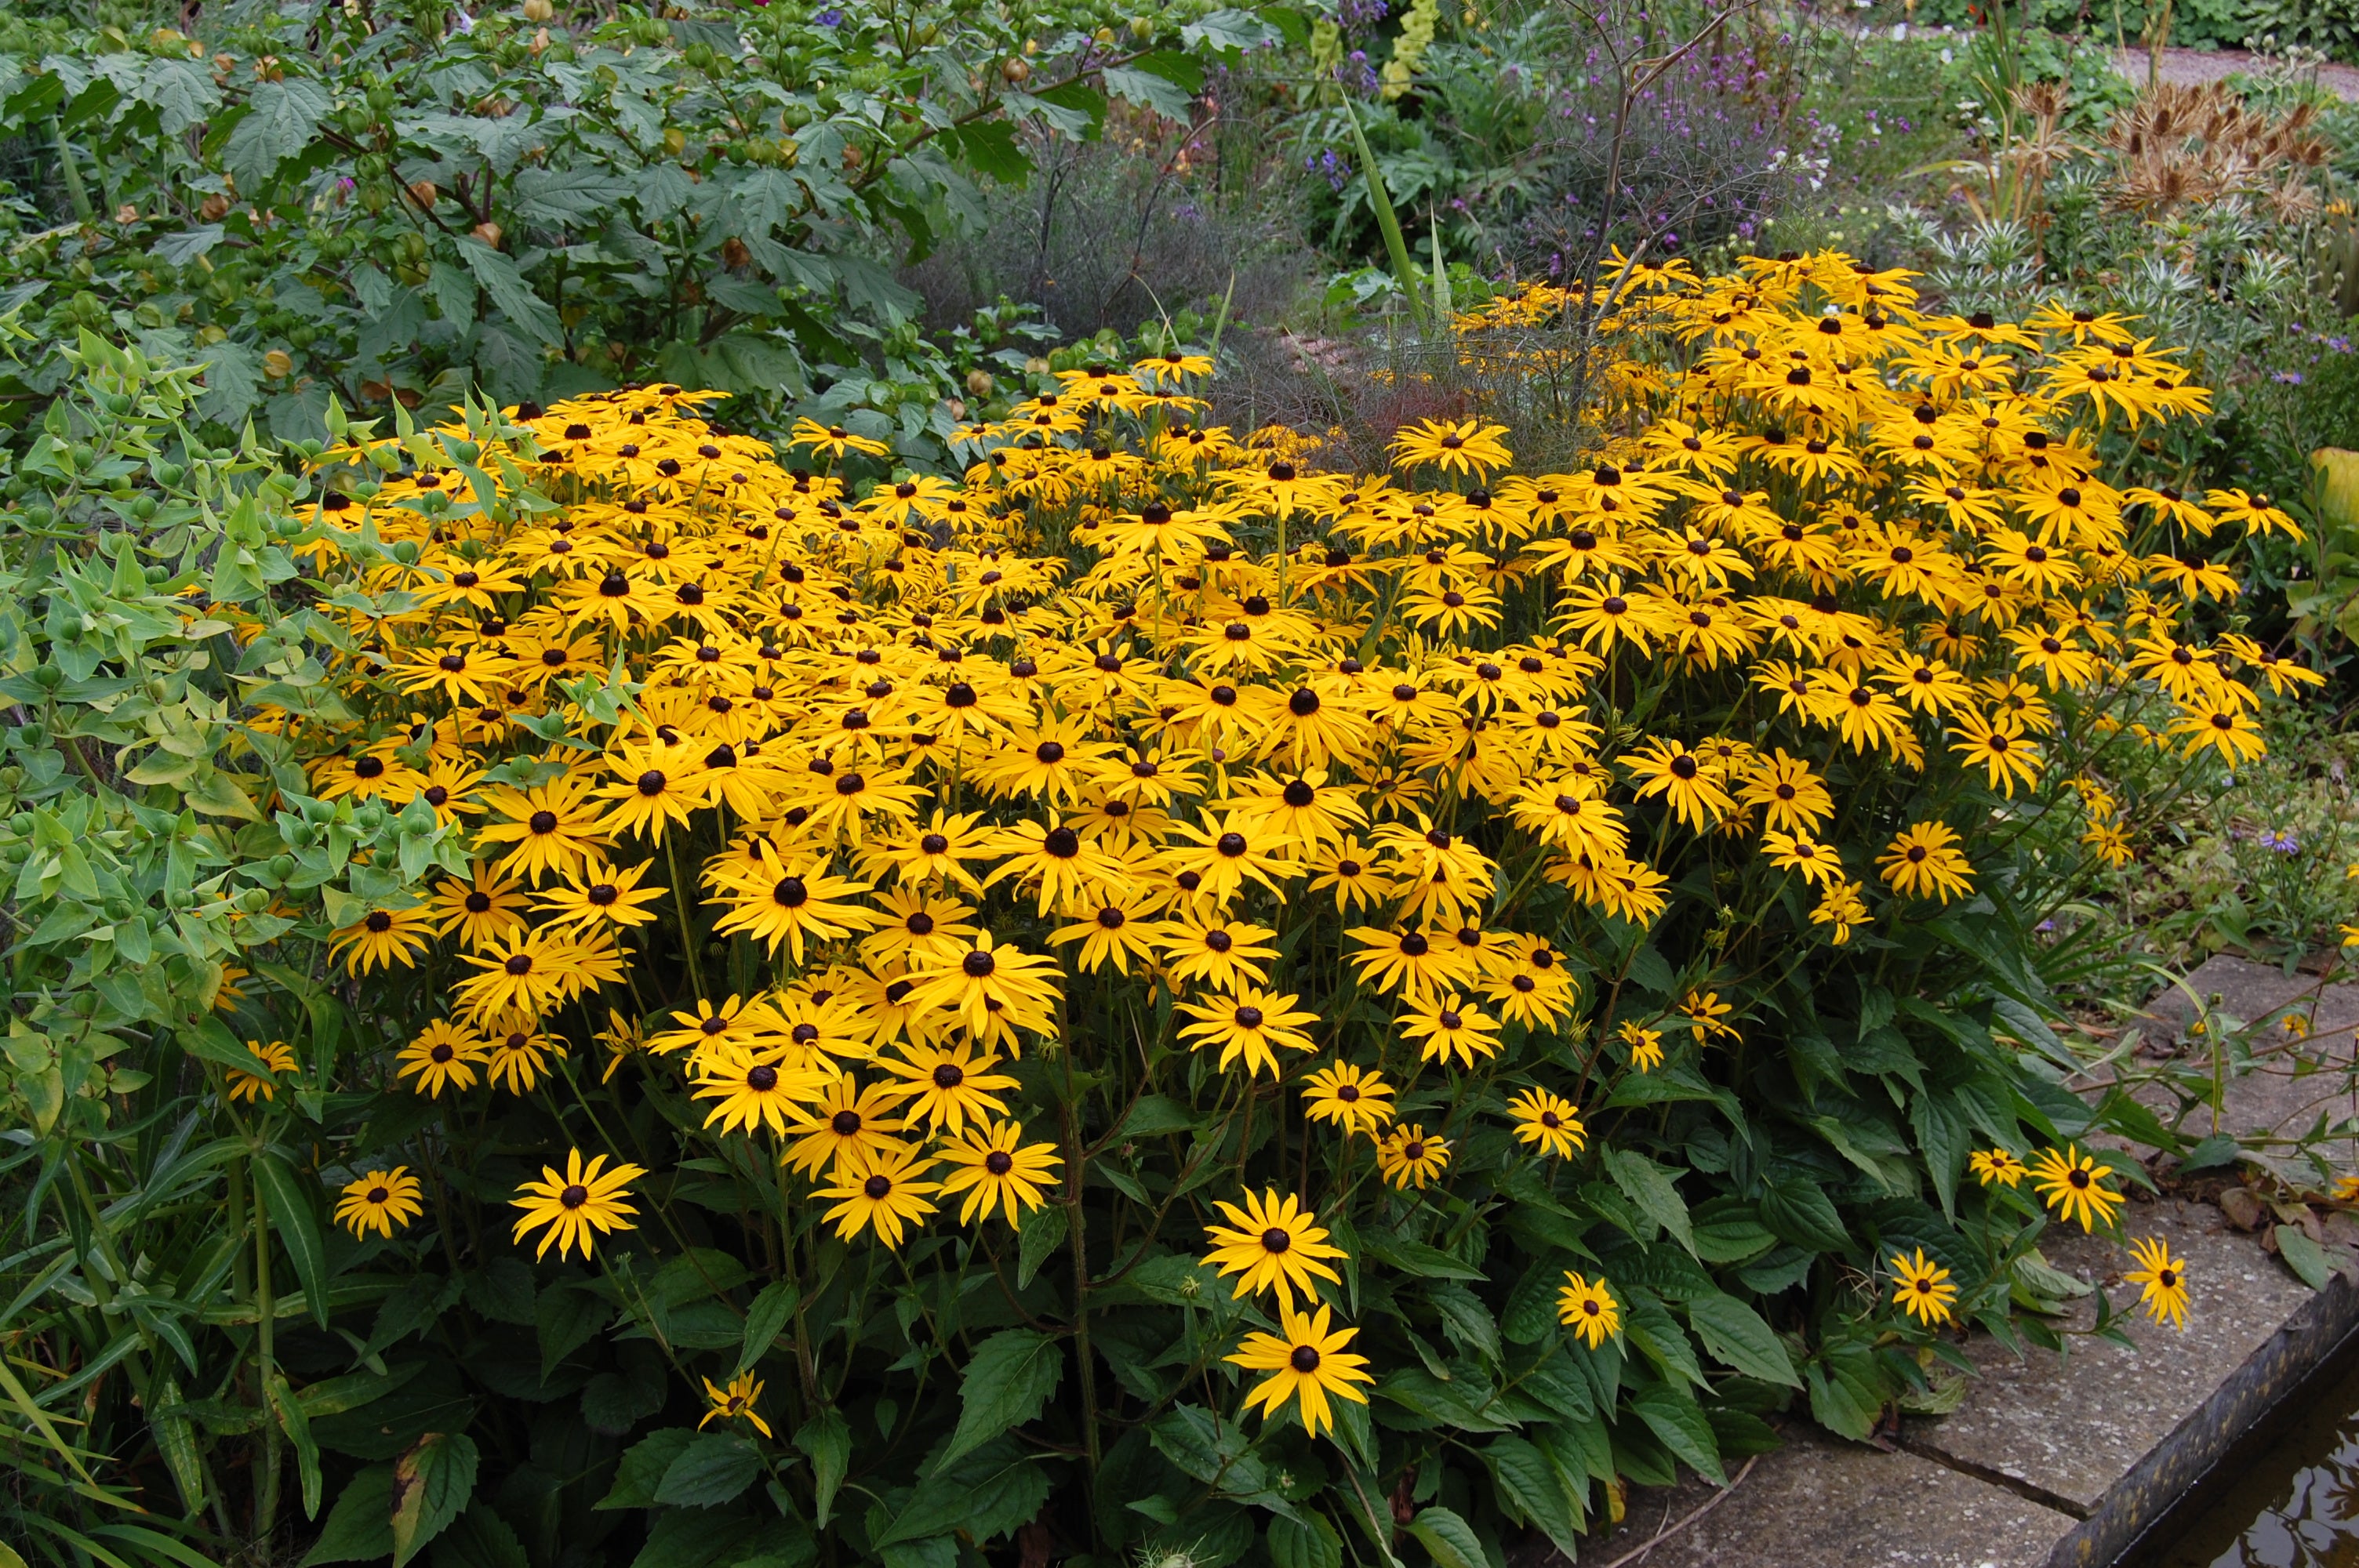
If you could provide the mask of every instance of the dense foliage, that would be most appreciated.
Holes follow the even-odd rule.
[[[773,420],[801,405],[929,459],[949,425],[940,402],[988,343],[921,341],[895,264],[978,222],[976,178],[1020,178],[1031,127],[1093,135],[1112,92],[1182,115],[1203,65],[1277,36],[1246,12],[1166,6],[1135,21],[1093,5],[962,6],[944,14],[865,2],[711,9],[674,21],[632,7],[578,32],[550,24],[546,0],[472,18],[438,0],[375,7],[232,7],[201,44],[176,30],[27,33],[0,57],[0,128],[38,170],[1,216],[0,299],[30,304],[27,326],[66,342],[81,329],[139,336],[153,352],[206,366],[197,413],[219,441],[250,417],[283,439],[317,435],[327,406],[447,406],[478,385],[507,404],[666,376],[736,395],[735,417]],[[29,412],[70,373],[56,355],[34,355],[9,406]]]
[[[2053,308],[2023,324],[1919,311],[1908,278],[1826,253],[1699,279],[1681,265],[1620,266],[1614,293],[1527,292],[1465,323],[1476,352],[1542,355],[1583,315],[1611,351],[1579,470],[1518,476],[1498,427],[1439,420],[1400,431],[1390,473],[1327,472],[1300,437],[1219,426],[1193,351],[1041,375],[1004,420],[958,431],[962,480],[874,473],[878,444],[810,422],[781,454],[701,417],[708,395],[666,383],[419,430],[333,421],[291,473],[188,437],[193,376],[87,337],[24,465],[44,500],[8,513],[6,863],[14,869],[9,1167],[29,1195],[11,1246],[12,1534],[49,1557],[200,1549],[266,1560],[698,1564],[1164,1554],[1202,1564],[1413,1560],[1474,1568],[1527,1528],[1569,1547],[1623,1487],[1759,1449],[1785,1401],[1855,1437],[1955,1375],[1951,1322],[2052,1342],[2047,1226],[2112,1227],[2137,1165],[2078,1148],[2096,1128],[2178,1145],[2136,1103],[2070,1094],[2032,933],[2082,856],[2119,857],[2109,772],[2137,753],[2249,759],[2265,694],[2313,677],[2201,617],[2235,587],[2223,560],[2291,519],[2241,492],[2184,494],[2171,432],[2207,395],[2120,320]],[[2158,1316],[2186,1309],[2177,1263],[2148,1247],[2135,1270]]]

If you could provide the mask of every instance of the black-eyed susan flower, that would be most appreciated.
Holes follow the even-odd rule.
[[[1972,1152],[1968,1161],[1969,1171],[1983,1186],[2016,1187],[2029,1168],[2013,1152],[2004,1148],[1994,1147]]]
[[[1567,1271],[1557,1298],[1559,1322],[1571,1327],[1590,1349],[1594,1350],[1620,1334],[1620,1307],[1603,1278],[1593,1281],[1578,1271]]]
[[[1434,994],[1424,999],[1420,1005],[1398,1020],[1403,1038],[1417,1047],[1423,1060],[1447,1065],[1453,1061],[1471,1070],[1479,1060],[1496,1054],[1499,1048],[1498,1022],[1460,994]]]
[[[364,976],[377,968],[415,968],[418,958],[426,951],[435,925],[433,914],[423,907],[397,910],[372,909],[359,921],[334,933],[330,948],[332,956],[342,957],[352,973]]]
[[[1005,1117],[1008,1108],[998,1094],[1017,1087],[1017,1079],[995,1070],[1001,1064],[998,1058],[978,1051],[970,1041],[949,1045],[908,1044],[900,1047],[901,1055],[876,1055],[875,1064],[899,1081],[885,1087],[900,1102],[902,1110],[933,1133],[956,1137],[968,1122],[984,1123],[991,1113]]]
[[[1958,833],[1940,822],[1918,822],[1896,835],[1878,862],[1885,881],[1896,892],[1908,896],[1936,897],[1945,903],[1972,892],[1973,870],[1959,848]]]
[[[2169,1322],[2183,1332],[2190,1300],[2184,1262],[2172,1257],[2168,1242],[2158,1237],[2135,1239],[2130,1246],[2137,1267],[2125,1273],[2124,1279],[2141,1287],[2140,1304],[2155,1322]]]
[[[254,1059],[257,1071],[248,1072],[234,1068],[224,1069],[224,1081],[229,1098],[234,1102],[251,1103],[257,1099],[274,1103],[277,1075],[296,1072],[299,1065],[290,1047],[283,1041],[261,1042],[250,1039],[245,1043],[248,1053]]]
[[[372,1230],[388,1241],[397,1229],[405,1228],[423,1212],[419,1181],[402,1165],[389,1170],[369,1170],[342,1187],[333,1218],[349,1228],[355,1238],[364,1240]]]
[[[794,1067],[762,1059],[743,1046],[725,1046],[699,1053],[693,1098],[715,1101],[703,1124],[725,1133],[747,1132],[766,1126],[773,1134],[784,1135],[790,1121],[799,1120],[804,1106],[823,1097],[839,1080],[834,1074],[810,1067]]]
[[[990,1218],[995,1206],[1012,1227],[1019,1222],[1022,1214],[1039,1207],[1061,1162],[1054,1143],[1024,1143],[1021,1123],[1011,1120],[987,1124],[979,1123],[937,1147],[936,1157],[953,1167],[940,1186],[944,1198],[962,1195],[958,1222],[964,1226]]]
[[[1632,1064],[1642,1073],[1650,1072],[1661,1065],[1664,1058],[1661,1031],[1643,1026],[1632,1021],[1625,1021],[1618,1026],[1617,1036],[1628,1051]]]
[[[527,929],[526,911],[530,899],[525,881],[499,874],[487,862],[473,864],[468,881],[446,879],[437,884],[431,905],[440,935],[456,935],[464,947],[481,948],[495,939],[516,935]]]
[[[766,1438],[773,1436],[772,1429],[755,1408],[766,1385],[749,1370],[743,1370],[734,1374],[725,1387],[715,1385],[708,1377],[702,1380],[709,1409],[698,1423],[699,1431],[716,1420],[730,1421],[745,1419]]]
[[[1571,1101],[1537,1087],[1527,1088],[1507,1102],[1516,1138],[1549,1157],[1569,1158],[1586,1145],[1585,1127]]]
[[[1951,1322],[1958,1288],[1950,1282],[1950,1271],[1930,1260],[1920,1247],[1911,1255],[1896,1253],[1886,1260],[1895,1289],[1895,1303],[1930,1328]]]
[[[1349,1134],[1374,1133],[1392,1119],[1394,1089],[1377,1071],[1364,1069],[1350,1062],[1338,1062],[1313,1071],[1304,1082],[1305,1114],[1312,1119],[1332,1122]]]
[[[2109,1227],[2124,1200],[2118,1193],[2103,1184],[2114,1171],[2080,1152],[2074,1144],[2061,1152],[2044,1148],[2032,1161],[2029,1171],[2038,1195],[2064,1221],[2077,1221],[2088,1231],[2100,1222]]]
[[[1345,1251],[1328,1243],[1329,1231],[1314,1223],[1315,1215],[1296,1197],[1268,1188],[1260,1194],[1245,1193],[1243,1207],[1219,1199],[1214,1205],[1231,1223],[1206,1227],[1206,1236],[1213,1245],[1206,1259],[1223,1278],[1235,1277],[1234,1297],[1242,1298],[1267,1288],[1275,1292],[1282,1307],[1291,1304],[1293,1292],[1299,1290],[1308,1300],[1315,1297],[1314,1278],[1340,1284],[1340,1278],[1325,1260],[1345,1258]]]
[[[522,1183],[513,1206],[524,1211],[513,1227],[513,1239],[520,1243],[536,1228],[543,1231],[535,1259],[544,1258],[553,1244],[564,1259],[578,1250],[584,1259],[592,1257],[596,1236],[635,1228],[636,1209],[626,1199],[629,1184],[648,1173],[643,1167],[625,1162],[605,1168],[606,1154],[592,1155],[585,1163],[578,1148],[568,1151],[564,1171],[544,1165],[541,1181]]]
[[[831,1164],[841,1173],[870,1154],[899,1148],[907,1122],[896,1113],[900,1100],[893,1087],[880,1083],[863,1086],[848,1073],[829,1077],[819,1095],[799,1104],[786,1134],[796,1140],[784,1153],[784,1164],[812,1178]]]
[[[929,1195],[941,1190],[939,1184],[921,1178],[931,1161],[915,1147],[893,1140],[866,1144],[839,1162],[832,1184],[819,1189],[815,1196],[833,1205],[823,1217],[836,1225],[838,1238],[848,1240],[865,1229],[888,1247],[897,1249],[908,1230],[935,1210]]]
[[[404,1078],[415,1076],[414,1090],[429,1098],[439,1098],[445,1087],[462,1091],[472,1088],[485,1060],[484,1044],[481,1037],[450,1019],[431,1022],[397,1056],[397,1076]]]
[[[1193,1050],[1216,1045],[1220,1051],[1218,1065],[1224,1070],[1242,1060],[1253,1077],[1266,1070],[1275,1077],[1284,1076],[1277,1053],[1282,1050],[1308,1052],[1316,1047],[1303,1026],[1318,1022],[1317,1014],[1295,1009],[1299,997],[1247,986],[1233,995],[1215,995],[1206,1002],[1181,1002],[1179,1011],[1194,1021],[1181,1027],[1180,1033]]]
[[[1451,1153],[1448,1141],[1438,1135],[1428,1135],[1419,1124],[1398,1125],[1378,1141],[1377,1152],[1379,1168],[1387,1181],[1397,1188],[1420,1190],[1447,1168]]]
[[[1367,1397],[1354,1385],[1373,1381],[1365,1357],[1346,1350],[1358,1330],[1353,1327],[1331,1327],[1331,1309],[1323,1303],[1306,1314],[1282,1305],[1279,1336],[1252,1332],[1225,1360],[1248,1371],[1264,1371],[1271,1374],[1246,1393],[1245,1403],[1260,1408],[1266,1419],[1293,1399],[1307,1433],[1313,1437],[1333,1423],[1331,1398],[1365,1404]]]

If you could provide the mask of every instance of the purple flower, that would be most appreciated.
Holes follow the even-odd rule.
[[[831,7],[819,13],[814,18],[816,25],[825,27],[832,28],[838,27],[844,18],[844,15],[841,10]]]
[[[2299,851],[2299,844],[2296,836],[2289,831],[2279,834],[2265,829],[2258,836],[2258,840],[2263,847],[2279,854],[2290,855]]]
[[[2271,380],[2285,384],[2299,385],[2304,384],[2304,377],[2299,371],[2282,371],[2272,373]]]

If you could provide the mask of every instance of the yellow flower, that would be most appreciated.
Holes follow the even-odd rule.
[[[1935,1263],[1919,1247],[1912,1257],[1896,1253],[1886,1261],[1895,1280],[1895,1303],[1929,1327],[1950,1322],[1957,1288],[1949,1282],[1950,1271]]]
[[[766,1386],[749,1370],[742,1370],[734,1375],[725,1388],[717,1386],[708,1378],[702,1379],[710,1409],[698,1423],[700,1431],[715,1420],[746,1419],[766,1439],[773,1435],[771,1428],[754,1408]]]
[[[1643,1073],[1650,1072],[1661,1065],[1664,1058],[1660,1031],[1642,1026],[1634,1022],[1626,1021],[1618,1025],[1617,1035],[1629,1049],[1632,1063]]]
[[[1013,1120],[974,1126],[937,1149],[938,1157],[955,1167],[940,1186],[944,1197],[965,1193],[959,1217],[962,1226],[989,1217],[996,1206],[1012,1227],[1018,1223],[1021,1213],[1042,1206],[1046,1189],[1061,1162],[1052,1143],[1022,1144],[1022,1126]]]
[[[1899,894],[1919,896],[1938,896],[1943,903],[1972,892],[1972,868],[1960,849],[1958,834],[1940,822],[1919,822],[1896,836],[1878,862],[1885,881]]]
[[[2100,1222],[2110,1227],[2124,1198],[2102,1184],[2114,1171],[2082,1154],[2074,1144],[2060,1153],[2052,1148],[2040,1151],[2029,1168],[2036,1188],[2045,1202],[2065,1221],[2077,1220],[2088,1231]]]
[[[1245,1193],[1243,1207],[1218,1199],[1215,1204],[1231,1224],[1206,1227],[1206,1235],[1215,1244],[1207,1257],[1223,1277],[1238,1276],[1234,1295],[1240,1298],[1266,1288],[1274,1290],[1282,1306],[1290,1305],[1293,1292],[1299,1288],[1308,1299],[1314,1295],[1313,1277],[1340,1284],[1340,1277],[1322,1260],[1345,1258],[1344,1250],[1327,1244],[1328,1231],[1312,1224],[1314,1216],[1294,1196],[1270,1189],[1260,1195]]]
[[[248,1040],[245,1047],[262,1071],[251,1073],[233,1068],[225,1070],[224,1076],[229,1098],[235,1102],[253,1102],[257,1097],[264,1101],[275,1102],[275,1078],[277,1074],[297,1072],[299,1065],[291,1049],[282,1041],[265,1043]]]
[[[2155,1322],[2169,1322],[2184,1332],[2190,1298],[2183,1260],[2173,1260],[2167,1242],[2158,1237],[2135,1240],[2131,1249],[2139,1266],[2123,1275],[2125,1281],[2141,1286],[2141,1305]]]
[[[2003,1148],[1973,1151],[1968,1162],[1970,1171],[1984,1187],[1999,1185],[2014,1189],[2029,1168],[2013,1153]]]
[[[1333,1422],[1328,1400],[1336,1397],[1364,1405],[1367,1396],[1353,1385],[1373,1381],[1365,1357],[1345,1350],[1358,1331],[1351,1327],[1331,1328],[1331,1309],[1322,1303],[1311,1313],[1299,1313],[1289,1305],[1281,1305],[1281,1335],[1249,1334],[1226,1361],[1245,1369],[1272,1374],[1247,1392],[1245,1402],[1271,1417],[1289,1400],[1296,1400],[1305,1431],[1314,1438]]]
[[[1422,1190],[1429,1182],[1440,1174],[1450,1162],[1451,1151],[1447,1141],[1438,1136],[1428,1136],[1420,1125],[1411,1124],[1397,1127],[1379,1141],[1377,1151],[1379,1169],[1396,1188]]]
[[[940,1184],[918,1178],[929,1163],[916,1148],[896,1142],[868,1144],[849,1152],[837,1165],[835,1183],[818,1190],[818,1198],[833,1203],[824,1218],[836,1223],[838,1238],[848,1240],[864,1229],[871,1229],[886,1247],[897,1249],[906,1231],[935,1210],[929,1195],[940,1190]]]
[[[350,1228],[355,1238],[364,1239],[372,1229],[389,1241],[396,1228],[404,1228],[422,1213],[419,1182],[402,1165],[389,1170],[370,1170],[342,1188],[334,1218]]]
[[[1427,466],[1479,477],[1487,471],[1506,467],[1513,459],[1502,438],[1508,433],[1506,427],[1472,420],[1458,422],[1428,419],[1398,431],[1390,445],[1397,466],[1407,470]]]
[[[1509,1101],[1508,1108],[1515,1120],[1515,1137],[1548,1155],[1568,1158],[1585,1146],[1585,1129],[1572,1102],[1543,1089],[1529,1087]]]
[[[630,1217],[637,1211],[625,1200],[628,1184],[648,1173],[643,1167],[624,1162],[603,1170],[606,1155],[593,1155],[585,1165],[579,1149],[569,1150],[564,1172],[545,1165],[540,1182],[524,1182],[513,1205],[525,1212],[514,1226],[513,1239],[521,1243],[533,1229],[546,1227],[535,1257],[543,1258],[553,1244],[564,1259],[578,1249],[586,1260],[592,1254],[595,1236],[636,1228]]]
[[[1593,1282],[1580,1272],[1567,1271],[1558,1296],[1559,1321],[1571,1327],[1592,1351],[1600,1348],[1607,1339],[1618,1336],[1620,1329],[1619,1306],[1603,1277]]]
[[[1302,1093],[1307,1103],[1304,1114],[1314,1119],[1337,1123],[1349,1134],[1375,1131],[1391,1119],[1393,1089],[1378,1072],[1364,1070],[1353,1063],[1338,1062],[1310,1074]]]

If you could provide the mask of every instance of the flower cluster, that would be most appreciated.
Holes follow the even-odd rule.
[[[2150,742],[2239,761],[2256,751],[2259,694],[2316,678],[2240,636],[2198,637],[2199,610],[2234,593],[2223,531],[2293,531],[2267,498],[2131,481],[2097,453],[2103,434],[2201,410],[2206,395],[2130,322],[2054,308],[2022,324],[1920,313],[1906,276],[1822,254],[1699,280],[1683,265],[1621,265],[1607,339],[1616,355],[1593,458],[1573,471],[1516,474],[1504,428],[1475,418],[1402,429],[1388,473],[1316,472],[1287,439],[1236,435],[1197,394],[1212,365],[1186,353],[1061,373],[996,423],[962,427],[963,476],[851,480],[890,460],[881,441],[806,420],[784,457],[702,416],[707,394],[656,385],[330,449],[305,550],[352,591],[322,601],[345,635],[336,709],[275,714],[321,797],[371,800],[462,846],[467,871],[384,899],[333,936],[355,976],[427,968],[440,987],[398,1068],[418,1094],[534,1093],[595,1039],[734,1160],[758,1149],[784,1205],[891,1248],[947,1222],[975,1228],[1081,1198],[1083,1165],[1161,1223],[1209,1156],[1158,1141],[1184,1110],[1238,1170],[1207,1260],[1281,1314],[1232,1359],[1315,1432],[1367,1377],[1329,1302],[1343,1257],[1310,1206],[1446,1204],[1474,1141],[1495,1136],[1545,1189],[1591,1152],[1593,1108],[1629,1080],[1685,1072],[1762,1026],[1733,946],[1692,961],[1659,1002],[1591,958],[1633,946],[1676,902],[1746,917],[1794,955],[1910,925],[1978,895],[1993,816],[2077,794],[2103,852],[2127,854],[2066,719],[2092,690],[2144,685],[2177,715]],[[640,1165],[571,1149],[518,1198],[517,1237],[569,1255],[630,1224]],[[1593,1349],[1619,1334],[1620,1303],[1602,1277],[1566,1271],[1560,1316]],[[375,1171],[347,1189],[344,1218],[386,1234],[416,1212],[414,1181]],[[2034,1173],[2084,1226],[2119,1200],[2052,1150]],[[1903,1308],[1930,1323],[1950,1311],[1937,1261],[1894,1260]],[[1580,298],[1553,289],[1490,315],[1520,325]],[[1273,1186],[1245,1188],[1244,1169],[1274,1127]]]

